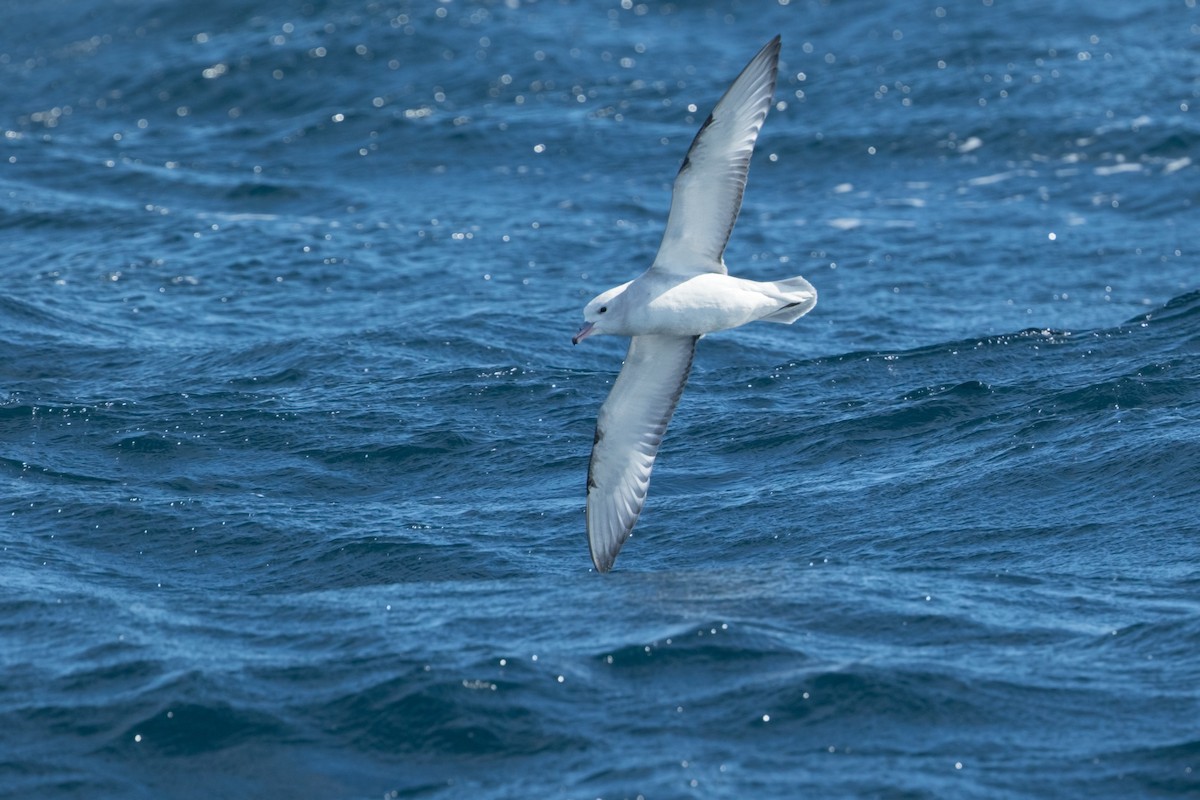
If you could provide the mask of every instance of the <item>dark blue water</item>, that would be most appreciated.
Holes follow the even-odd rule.
[[[1200,794],[1200,20],[1194,0],[694,3],[112,2],[0,2],[0,230],[0,796],[75,798],[1173,797]],[[707,337],[661,454],[645,515],[610,576],[591,571],[583,529],[584,482],[595,416],[624,355],[619,339],[569,345],[586,299],[641,272],[656,249],[675,171],[698,125],[740,67],[778,31],[785,61],[727,260],[735,274],[762,280],[804,274],[821,292],[817,310],[792,326],[760,325]]]

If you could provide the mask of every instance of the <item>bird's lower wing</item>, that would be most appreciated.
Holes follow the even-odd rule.
[[[592,559],[598,571],[607,573],[637,521],[643,507],[656,454],[688,377],[698,336],[643,335],[633,337],[621,372],[599,413],[588,473],[587,490],[587,532]]]

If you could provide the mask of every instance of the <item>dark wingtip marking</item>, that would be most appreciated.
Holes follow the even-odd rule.
[[[594,479],[591,461],[589,459],[589,464],[587,478],[587,489],[590,493],[590,489],[597,488],[597,484]],[[595,446],[600,443],[604,435],[601,427],[597,425],[594,432],[593,451]]]
[[[679,169],[679,175],[684,172],[690,167],[690,154],[702,136],[704,132],[714,121],[713,113],[710,113],[694,137],[686,155]]]

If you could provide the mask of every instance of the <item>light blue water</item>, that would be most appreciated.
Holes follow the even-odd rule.
[[[1200,276],[1197,208],[1200,15],[1193,2],[762,3],[216,3],[0,3],[0,228],[0,796],[17,797],[1168,797],[1200,792]],[[784,67],[727,259],[734,273],[761,280],[804,274],[821,292],[817,310],[792,326],[760,325],[706,337],[656,468],[647,510],[610,576],[591,572],[583,528],[584,481],[596,412],[620,366],[624,342],[599,338],[570,347],[586,299],[641,272],[656,250],[676,168],[699,123],[741,66],[775,33],[782,33]]]

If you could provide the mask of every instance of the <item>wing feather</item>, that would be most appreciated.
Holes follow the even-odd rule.
[[[610,570],[620,549],[632,531],[643,507],[656,454],[688,377],[698,337],[645,335],[633,337],[621,372],[599,412],[587,480],[587,532],[592,559],[599,572]]]
[[[781,41],[777,35],[752,59],[718,102],[693,141],[674,182],[671,206],[662,242],[651,269],[689,275],[711,272],[726,273],[723,254],[740,209],[754,146],[772,100],[777,76]]]

